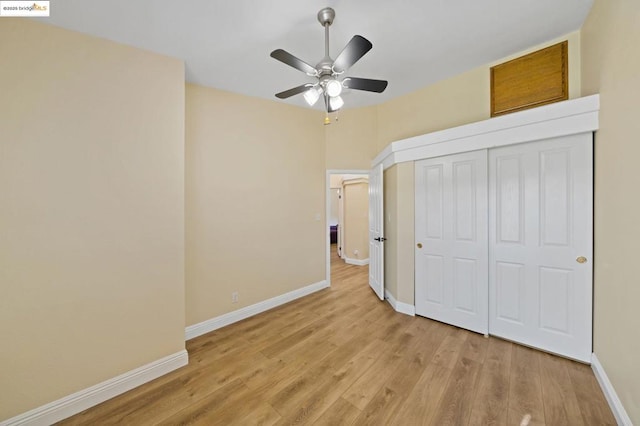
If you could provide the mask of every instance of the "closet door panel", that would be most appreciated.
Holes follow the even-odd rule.
[[[495,195],[497,208],[496,210],[497,240],[500,243],[505,245],[514,244],[522,245],[524,240],[524,183],[523,156],[518,153],[513,154],[507,153],[504,155],[495,155],[494,164],[492,170],[495,174],[496,191]]]
[[[584,134],[489,150],[489,333],[586,362],[591,358],[592,251],[592,134]]]
[[[416,162],[415,182],[416,188],[416,245],[415,254],[416,276],[416,314],[485,334],[488,330],[487,221],[487,155],[485,150],[436,158]]]
[[[499,320],[521,326],[525,323],[524,313],[526,312],[525,305],[526,300],[525,287],[525,276],[524,265],[520,263],[497,261],[495,264],[495,278],[494,287],[495,296],[495,316]]]

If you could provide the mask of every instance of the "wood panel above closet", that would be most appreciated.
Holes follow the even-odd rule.
[[[492,117],[539,106],[568,99],[568,42],[564,41],[555,45],[534,52],[496,66],[491,68],[491,113]]]

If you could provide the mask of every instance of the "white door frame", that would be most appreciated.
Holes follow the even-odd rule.
[[[330,175],[339,174],[356,174],[368,176],[370,170],[354,169],[326,169],[325,192],[325,223],[326,255],[326,282],[329,287],[331,284],[330,249],[331,249],[330,245],[329,224],[331,196],[330,181]]]

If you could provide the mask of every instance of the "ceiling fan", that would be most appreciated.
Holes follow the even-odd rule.
[[[327,113],[337,111],[343,106],[344,102],[340,96],[343,88],[382,93],[387,87],[388,81],[351,77],[342,77],[343,74],[372,48],[372,43],[360,35],[355,35],[347,44],[334,61],[329,55],[329,29],[335,17],[335,10],[327,6],[319,11],[317,17],[319,22],[325,29],[325,57],[314,67],[282,49],[278,49],[271,52],[270,56],[317,79],[317,83],[307,83],[276,94],[275,96],[281,99],[285,99],[304,92],[304,98],[310,106],[314,105],[322,95]],[[325,124],[329,121],[327,116]]]

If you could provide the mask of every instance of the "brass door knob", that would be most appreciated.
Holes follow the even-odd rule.
[[[585,263],[587,262],[587,258],[583,256],[580,256],[576,258],[576,261],[581,264]]]
[[[417,247],[420,248],[422,248],[422,243],[417,243]]]

